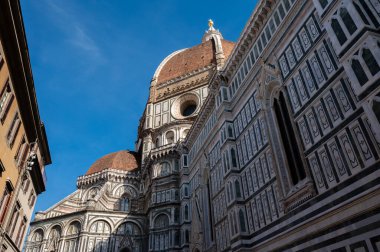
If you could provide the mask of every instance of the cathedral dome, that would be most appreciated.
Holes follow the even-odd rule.
[[[86,175],[94,174],[95,173],[100,172],[107,169],[113,169],[125,171],[132,171],[138,168],[139,166],[139,161],[138,163],[139,158],[137,153],[132,151],[123,150],[117,152],[111,153],[104,156],[99,159],[94,163],[92,165],[86,173]]]
[[[215,46],[214,41],[211,39],[200,44],[190,48],[177,51],[173,53],[163,60],[156,72],[154,77],[157,81],[157,84],[159,84],[199,69],[209,66],[213,64],[216,65]],[[222,39],[221,41],[223,53],[227,59],[230,54],[235,44],[232,42]]]

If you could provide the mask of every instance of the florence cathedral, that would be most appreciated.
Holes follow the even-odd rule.
[[[199,44],[189,48],[176,51],[166,57],[157,68],[150,83],[148,99],[139,123],[135,150],[123,150],[108,154],[96,160],[83,176],[77,177],[77,190],[45,211],[37,212],[31,224],[25,248],[25,252],[130,252],[163,251],[215,252],[228,251],[380,251],[380,0],[259,0],[236,43],[225,40],[211,20]]]

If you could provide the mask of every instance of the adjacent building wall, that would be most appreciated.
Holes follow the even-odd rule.
[[[18,1],[1,1],[0,6],[0,134],[0,247],[1,251],[21,251],[27,228],[30,222],[37,195],[45,190],[44,166],[51,163],[49,150],[43,125],[40,120],[37,105],[29,59],[19,3]]]

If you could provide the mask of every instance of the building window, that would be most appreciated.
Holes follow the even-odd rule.
[[[21,121],[18,113],[16,113],[14,117],[10,127],[7,134],[7,141],[8,145],[12,148],[13,145],[19,128],[21,124]]]
[[[372,109],[376,117],[376,118],[380,124],[380,93],[378,93],[373,99]]]
[[[36,196],[34,191],[32,189],[31,191],[28,199],[28,203],[30,207],[33,207],[35,202]]]
[[[183,167],[188,167],[188,158],[187,154],[183,154]]]
[[[79,235],[81,227],[81,224],[77,221],[75,221],[71,223],[67,231],[67,238],[65,239],[65,243],[63,251],[65,252],[69,252],[76,251],[78,250],[77,246],[78,246]]]
[[[75,221],[71,223],[68,229],[67,234],[68,235],[78,235],[80,231],[81,226],[79,222],[77,221]]]
[[[14,159],[16,163],[16,166],[20,168],[23,166],[27,157],[28,151],[28,145],[25,140],[25,137],[23,137],[20,143],[15,156]]]
[[[352,18],[345,7],[341,7],[339,12],[341,18],[346,27],[350,34],[351,36],[357,29],[357,27],[354,22]]]
[[[58,251],[61,239],[61,235],[62,231],[60,226],[54,226],[50,232],[46,246],[48,252],[49,251]]]
[[[19,248],[21,245],[22,239],[24,235],[24,233],[26,228],[27,220],[26,216],[24,216],[20,224],[16,238],[15,242]]]
[[[229,125],[228,128],[228,136],[229,138],[233,138],[233,130],[231,125]]]
[[[359,61],[360,60],[354,59],[353,59],[351,63],[351,66],[353,71],[355,75],[358,80],[359,83],[362,87],[368,80],[368,78],[362,66]]]
[[[185,243],[189,243],[189,230],[185,230]]]
[[[347,41],[347,38],[339,23],[337,19],[333,18],[331,22],[331,26],[341,46],[342,45]]]
[[[331,21],[331,26],[337,38],[340,45],[343,45],[347,40],[347,36],[353,35],[356,31],[357,27],[350,14],[346,8],[344,6],[337,11],[339,12],[335,12],[333,17]]]
[[[290,118],[290,114],[288,110],[283,91],[279,93],[279,98],[274,99],[274,109],[277,120],[279,130],[287,160],[288,166],[292,181],[294,185],[306,177],[305,171],[303,166],[301,157],[298,145],[296,139],[294,130],[292,126],[292,121]]]
[[[3,122],[4,122],[5,118],[13,97],[9,83],[8,81],[0,94],[0,121]]]
[[[241,231],[242,232],[246,232],[247,230],[246,231],[246,226],[244,214],[242,209],[240,209],[239,212],[239,220]]]
[[[5,216],[9,207],[11,196],[14,188],[10,181],[7,181],[6,184],[0,203],[0,223],[3,223],[4,221]]]
[[[119,207],[120,211],[123,211],[128,212],[130,207],[130,204],[129,199],[127,194],[123,194],[122,198],[121,196]]]
[[[184,210],[184,220],[189,220],[189,209],[188,205],[185,205]]]
[[[362,52],[362,57],[365,63],[370,71],[372,75],[376,75],[380,70],[380,68],[375,58],[369,49],[365,48],[364,48]]]
[[[6,171],[5,170],[5,168],[1,160],[0,161],[0,176],[2,176],[2,172]]]
[[[165,176],[169,174],[170,172],[170,164],[167,162],[162,162],[160,165],[160,176]]]
[[[162,214],[157,217],[156,218],[154,223],[154,227],[157,228],[167,228],[169,225],[169,219],[167,215],[163,214]]]
[[[16,202],[15,206],[12,213],[11,220],[8,227],[9,236],[12,237],[13,237],[14,232],[19,220],[19,216],[21,208],[20,203],[18,202]]]
[[[33,231],[31,236],[29,237],[31,237],[30,241],[32,246],[30,248],[28,245],[29,249],[27,252],[39,252],[41,251],[42,243],[44,237],[44,233],[42,229],[38,229],[34,231]]]
[[[362,10],[356,2],[353,2],[353,4],[356,10],[365,24],[368,25],[370,25],[366,16]]]
[[[160,140],[158,136],[155,141],[155,148],[161,147],[160,146]]]
[[[39,229],[35,231],[32,237],[32,241],[35,242],[41,242],[43,240],[43,236],[44,236],[43,230]]]
[[[23,192],[26,193],[28,191],[30,183],[30,181],[26,175],[23,177],[22,188]]]
[[[238,180],[235,180],[235,188],[236,196],[237,198],[241,198],[242,196],[240,186],[240,184]]]
[[[371,51],[371,50],[367,48],[364,48],[359,51],[355,53],[351,61],[351,65],[352,71],[354,74],[358,82],[361,86],[364,86],[368,81],[373,79],[372,77],[376,75],[380,72],[380,67],[375,57]]]
[[[170,131],[166,133],[166,136],[167,144],[173,144],[174,142],[174,132],[172,131]]]
[[[236,152],[234,148],[231,148],[230,152],[231,154],[232,166],[236,168],[237,167],[237,163]]]
[[[189,196],[188,191],[188,189],[186,185],[184,188],[184,193],[185,197]]]
[[[111,230],[111,228],[107,221],[99,220],[95,222],[90,226],[90,228],[89,232],[95,234],[110,234]]]
[[[319,2],[321,6],[323,9],[328,5],[328,1],[326,0],[319,0]]]

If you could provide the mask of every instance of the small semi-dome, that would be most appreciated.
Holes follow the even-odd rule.
[[[94,174],[95,173],[100,172],[107,169],[114,169],[124,171],[132,171],[138,168],[139,166],[139,161],[138,153],[131,151],[125,150],[121,150],[123,151],[120,151],[108,154],[102,157],[92,164],[88,171],[87,170],[86,175]]]

